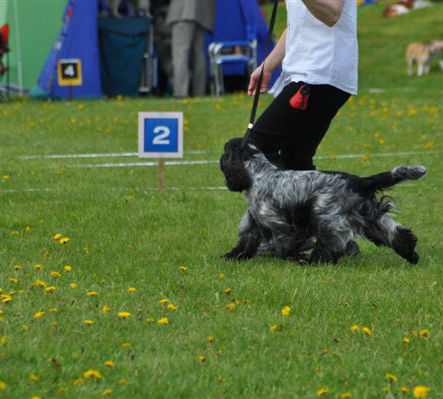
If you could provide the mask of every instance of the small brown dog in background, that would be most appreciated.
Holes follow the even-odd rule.
[[[411,43],[407,48],[406,53],[406,59],[408,70],[408,75],[412,77],[413,71],[413,65],[415,61],[417,65],[417,76],[422,76],[429,73],[431,69],[431,64],[432,58],[442,53],[443,51],[443,40],[435,40],[429,44],[425,44],[416,42]],[[443,71],[443,61],[440,61],[440,67]]]

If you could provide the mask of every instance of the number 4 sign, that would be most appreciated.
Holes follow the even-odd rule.
[[[178,113],[168,112],[140,112],[138,124],[138,155],[142,158],[183,158],[183,114],[179,112]]]

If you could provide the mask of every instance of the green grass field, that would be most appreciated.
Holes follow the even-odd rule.
[[[422,164],[429,169],[424,180],[403,184],[390,191],[401,211],[396,218],[417,233],[421,262],[414,268],[391,251],[360,241],[362,255],[356,259],[343,259],[338,266],[304,266],[263,256],[244,263],[224,262],[219,257],[235,244],[237,225],[245,208],[243,195],[215,189],[225,184],[217,163],[166,167],[166,190],[157,192],[155,166],[93,167],[111,163],[138,163],[136,157],[24,159],[29,155],[137,152],[137,112],[142,111],[184,111],[185,120],[185,160],[218,160],[224,141],[244,133],[252,100],[241,94],[179,101],[157,98],[62,102],[15,101],[0,104],[0,201],[0,288],[0,398],[188,398],[412,398],[416,397],[441,398],[443,394],[442,373],[442,162],[443,144],[442,74],[435,68],[429,76],[407,78],[403,54],[408,41],[433,39],[441,34],[443,4],[390,20],[381,19],[382,4],[359,8],[360,93],[341,110],[318,152],[317,167],[367,175],[388,170],[400,164]],[[284,8],[280,8],[279,30],[284,24]],[[53,238],[57,234],[70,239],[64,244]],[[418,385],[429,388],[428,394],[414,390]],[[263,96],[261,109],[272,99]],[[386,90],[375,94],[374,88]]]

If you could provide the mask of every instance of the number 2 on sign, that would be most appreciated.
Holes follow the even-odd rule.
[[[170,144],[170,139],[169,141],[168,137],[170,134],[170,130],[168,127],[164,126],[158,126],[153,129],[153,133],[157,135],[158,136],[155,136],[153,140],[153,144],[160,145],[166,145]]]

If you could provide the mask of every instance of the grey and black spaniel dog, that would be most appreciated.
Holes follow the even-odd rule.
[[[399,255],[414,265],[419,261],[419,255],[414,251],[418,239],[411,231],[392,219],[393,204],[385,197],[378,199],[376,193],[403,181],[420,179],[426,172],[426,168],[422,166],[399,166],[390,171],[367,177],[360,177],[342,172],[297,171],[280,169],[268,161],[264,155],[253,145],[245,142],[243,138],[234,138],[225,144],[224,153],[220,160],[221,169],[225,176],[227,186],[229,190],[239,192],[245,191],[248,207],[239,225],[239,239],[235,247],[223,256],[227,259],[241,260],[253,257],[262,243],[271,249],[273,255],[284,258],[305,259],[303,254],[309,247],[310,240],[314,237],[313,251],[306,259],[311,263],[335,263],[344,255],[358,252],[358,245],[352,240],[358,236],[368,239],[378,246],[382,245],[390,247]]]

